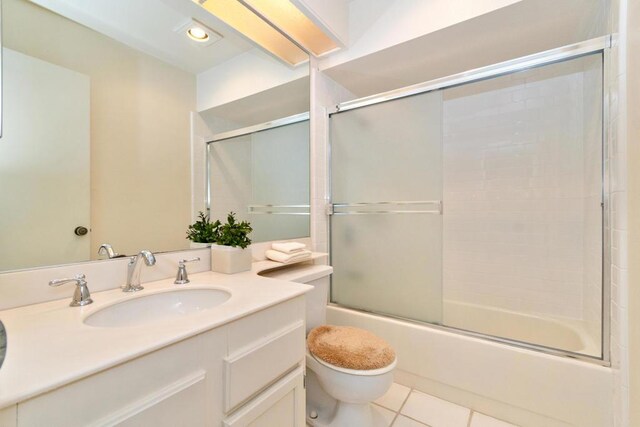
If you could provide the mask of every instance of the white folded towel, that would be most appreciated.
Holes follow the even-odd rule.
[[[305,244],[297,242],[283,242],[277,243],[272,243],[272,249],[286,254],[298,253],[302,251],[306,248]]]
[[[270,259],[284,264],[288,264],[305,260],[311,258],[312,253],[308,250],[302,250],[298,252],[290,254],[286,254],[276,250],[265,250],[265,256]]]

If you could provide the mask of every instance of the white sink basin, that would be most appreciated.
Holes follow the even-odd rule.
[[[126,327],[137,326],[159,322],[164,322],[207,311],[227,301],[231,296],[230,292],[220,289],[203,289],[178,289],[165,292],[139,296],[102,308],[84,319],[84,323],[90,326],[101,327]]]

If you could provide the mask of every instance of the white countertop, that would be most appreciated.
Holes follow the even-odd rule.
[[[191,283],[184,285],[173,285],[173,278],[143,284],[144,290],[131,294],[122,293],[119,288],[92,294],[94,303],[84,307],[69,307],[72,291],[70,287],[69,298],[0,311],[0,317],[7,330],[7,354],[0,372],[0,408],[14,404],[182,340],[303,294],[310,290],[311,286],[258,276],[257,273],[281,265],[268,261],[253,263],[252,271],[229,275],[211,272],[205,272],[190,275]],[[84,325],[83,319],[103,307],[117,301],[138,297],[168,289],[181,289],[189,287],[208,287],[228,290],[232,295],[230,299],[211,310],[170,321],[124,328],[103,328]]]

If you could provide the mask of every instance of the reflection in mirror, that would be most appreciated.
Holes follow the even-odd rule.
[[[71,0],[2,0],[4,123],[0,149],[0,197],[6,206],[0,220],[0,271],[99,259],[99,245],[109,243],[115,252],[129,256],[144,248],[156,252],[189,248],[185,233],[198,211],[205,209],[206,167],[205,143],[215,134],[308,110],[308,65],[290,67],[262,51],[195,2],[174,0],[139,0],[114,7],[110,2],[87,2]],[[214,42],[201,45],[187,37],[184,29],[194,22],[202,24],[216,36]]]
[[[301,114],[274,122],[217,135],[208,144],[208,208],[212,218],[224,218],[227,212],[232,211],[237,213],[238,218],[250,221],[253,228],[252,241],[257,242],[304,237],[309,236],[309,114]]]

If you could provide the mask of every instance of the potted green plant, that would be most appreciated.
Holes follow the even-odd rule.
[[[191,241],[191,248],[196,248],[207,247],[216,242],[216,237],[218,233],[218,229],[221,224],[219,220],[211,222],[208,215],[206,215],[202,212],[199,212],[197,221],[189,226],[187,230],[187,239]]]
[[[229,274],[250,270],[252,259],[250,245],[251,241],[248,235],[253,229],[247,221],[237,221],[235,217],[235,213],[230,212],[227,217],[227,223],[218,225],[214,243],[211,247],[211,263],[213,271]]]

